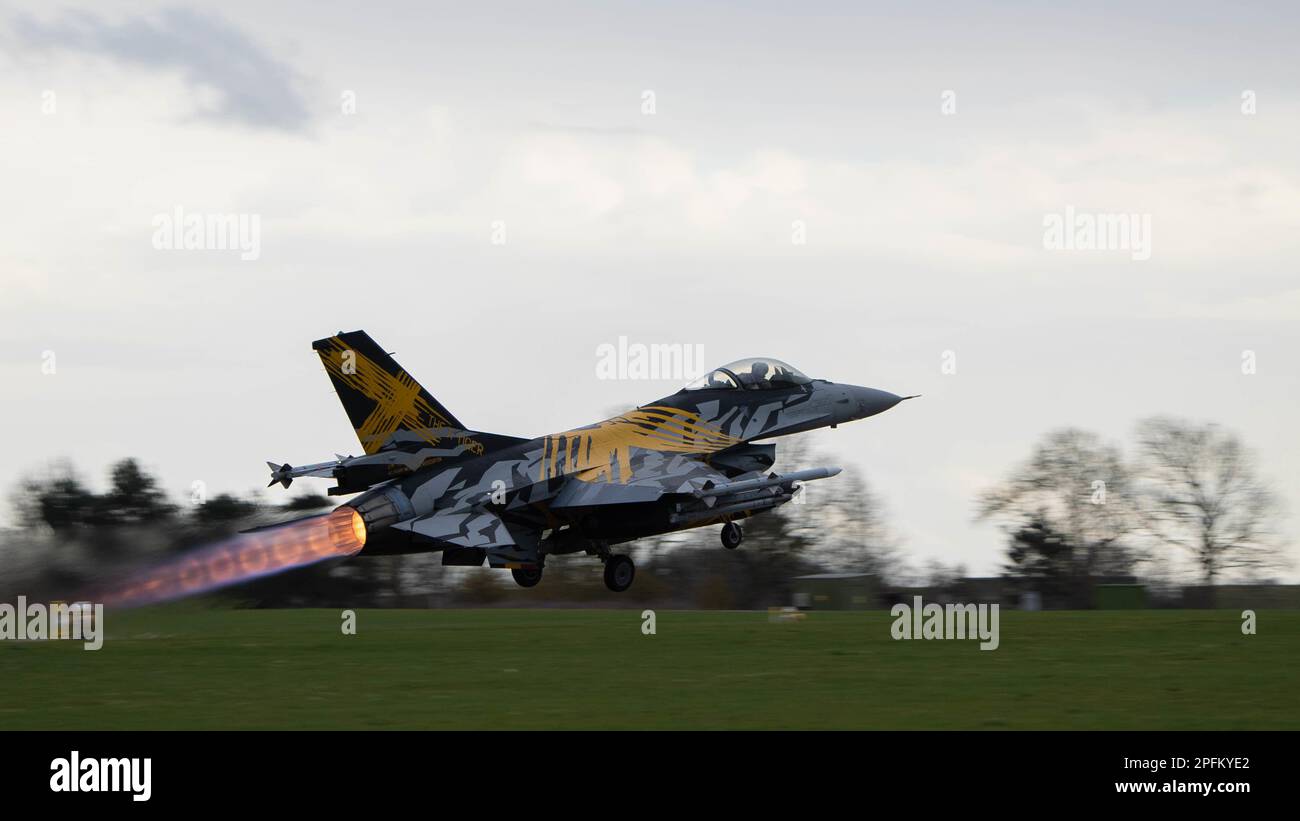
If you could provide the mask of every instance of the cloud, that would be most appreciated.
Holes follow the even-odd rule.
[[[174,7],[160,12],[155,19],[133,18],[115,24],[89,13],[68,13],[48,24],[25,16],[15,20],[15,33],[31,46],[96,54],[130,65],[163,70],[177,70],[196,93],[202,115],[208,119],[289,132],[303,131],[310,122],[310,113],[295,86],[299,77],[289,65],[276,59],[239,30],[213,15]]]

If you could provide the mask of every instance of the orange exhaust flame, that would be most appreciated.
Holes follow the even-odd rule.
[[[243,534],[206,546],[144,571],[128,579],[119,589],[96,598],[109,606],[130,607],[156,603],[207,592],[329,559],[349,557],[360,551],[366,542],[366,527],[361,515],[350,507],[342,506],[329,513]]]

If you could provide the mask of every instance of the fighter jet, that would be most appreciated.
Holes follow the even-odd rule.
[[[812,379],[780,360],[754,357],[716,368],[676,393],[601,422],[531,439],[468,429],[363,331],[352,331],[313,342],[365,453],[302,466],[270,462],[272,486],[305,476],[334,478],[329,495],[361,494],[345,504],[365,555],[442,551],[442,565],[507,568],[522,588],[539,584],[548,557],[582,552],[603,561],[605,585],[613,592],[627,591],[636,576],[632,559],[610,549],[646,536],[718,524],[723,547],[736,550],[744,536],[740,521],[792,501],[801,483],[836,476],[840,468],[826,467],[779,474],[772,472],[776,444],[759,441],[871,417],[907,399],[886,391]]]

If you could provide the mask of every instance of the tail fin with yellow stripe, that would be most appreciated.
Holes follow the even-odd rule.
[[[412,377],[364,331],[357,330],[314,341],[312,347],[318,353],[362,446],[367,454],[406,442],[420,442],[436,445],[445,439],[463,437],[465,426]]]

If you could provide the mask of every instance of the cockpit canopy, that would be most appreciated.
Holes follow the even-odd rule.
[[[733,389],[766,390],[809,384],[811,379],[787,363],[771,358],[750,358],[736,361],[715,369],[687,385],[684,389],[688,391],[709,389],[718,390]]]

